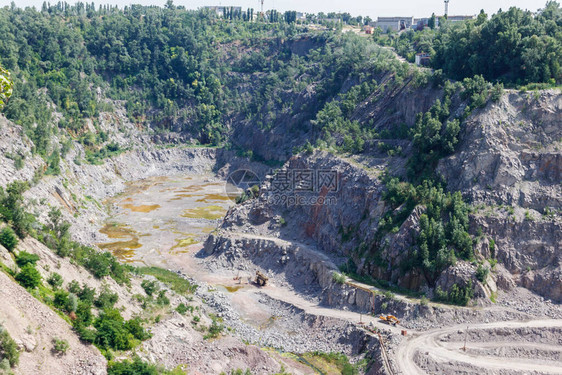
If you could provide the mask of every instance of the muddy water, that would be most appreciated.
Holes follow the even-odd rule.
[[[171,177],[155,177],[130,183],[122,193],[106,201],[111,217],[99,232],[107,236],[107,241],[97,244],[100,248],[110,251],[122,261],[140,264],[165,266],[172,259],[199,249],[206,238],[218,225],[230,206],[234,204],[226,193],[224,182],[215,179],[212,174],[206,175],[183,175]]]

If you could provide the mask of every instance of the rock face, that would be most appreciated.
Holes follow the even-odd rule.
[[[478,110],[466,123],[458,150],[453,156],[443,159],[440,164],[438,170],[447,179],[450,189],[462,191],[465,196],[475,202],[483,202],[487,204],[513,205],[542,212],[547,207],[558,209],[562,208],[562,128],[562,95],[553,91],[543,91],[538,95],[509,92],[496,104],[489,104],[486,108]]]
[[[541,92],[539,96],[510,91],[497,103],[489,103],[485,108],[477,109],[465,122],[457,152],[440,161],[437,172],[445,178],[451,191],[459,191],[476,208],[471,217],[471,234],[477,238],[475,251],[478,259],[496,258],[501,264],[484,286],[474,279],[475,266],[467,268],[460,264],[447,271],[437,283],[443,287],[472,278],[476,295],[488,298],[497,286],[508,290],[517,284],[558,302],[562,302],[561,264],[562,252],[562,186],[561,182],[562,164],[562,95],[552,91]],[[312,241],[317,248],[332,258],[336,265],[341,265],[349,258],[353,259],[357,272],[392,282],[400,286],[422,291],[433,286],[418,271],[400,272],[400,265],[414,249],[422,207],[416,208],[397,231],[388,235],[378,243],[374,236],[381,216],[388,208],[382,198],[384,186],[379,177],[381,170],[388,169],[399,175],[403,170],[405,158],[383,156],[371,151],[361,158],[347,159],[322,152],[309,155],[301,154],[290,158],[280,171],[293,178],[303,171],[331,171],[338,177],[337,189],[304,193],[291,191],[276,200],[274,181],[263,184],[261,197],[232,209],[225,219],[222,228],[262,233],[289,241]],[[413,115],[428,103],[422,102],[418,108],[406,103],[396,118],[411,124]],[[405,93],[395,92],[390,96],[399,103]],[[371,108],[370,116],[379,113],[376,108]],[[375,118],[379,127],[385,117]],[[305,197],[305,205],[297,197]],[[427,91],[426,96],[434,95],[433,91]],[[368,112],[369,101],[363,109]]]
[[[485,235],[496,242],[496,257],[507,269],[518,284],[555,301],[562,302],[562,147],[562,95],[554,91],[543,91],[538,94],[525,94],[510,92],[496,104],[490,104],[467,121],[461,143],[457,153],[441,161],[439,171],[448,180],[450,189],[459,190],[476,206],[481,204],[488,207],[474,215],[474,228],[480,227]]]

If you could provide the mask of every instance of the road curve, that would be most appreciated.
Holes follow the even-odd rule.
[[[525,322],[497,322],[486,324],[466,324],[414,333],[398,346],[396,358],[399,370],[402,374],[413,375],[425,375],[429,373],[420,368],[414,361],[415,354],[419,351],[425,352],[438,362],[455,362],[464,363],[487,370],[504,370],[537,372],[549,374],[562,374],[562,362],[515,358],[506,358],[468,354],[462,351],[458,343],[450,342],[444,343],[437,340],[441,336],[448,333],[454,333],[460,330],[482,330],[498,328],[562,328],[562,320],[534,320]],[[538,349],[545,346],[541,344],[536,344]],[[526,343],[526,347],[533,345]],[[466,346],[470,347],[470,343]]]

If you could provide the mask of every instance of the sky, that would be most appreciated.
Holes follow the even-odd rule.
[[[419,17],[428,16],[432,13],[442,14],[444,10],[443,0],[403,0],[399,1],[377,0],[348,0],[344,1],[324,0],[264,0],[264,10],[271,9],[276,9],[280,11],[292,10],[315,13],[321,12],[348,12],[355,16],[360,15],[375,18],[379,16],[412,16]],[[497,12],[499,8],[506,10],[512,6],[534,11],[545,6],[546,0],[449,0],[449,15],[464,15],[477,14],[482,8],[490,15]],[[182,5],[187,8],[194,9],[207,5],[237,5],[245,8],[252,7],[259,10],[259,0],[174,0],[174,5]],[[93,0],[96,5],[103,4],[109,4],[123,6],[132,4],[155,5],[163,5],[167,0]],[[41,7],[43,0],[14,0],[15,4],[20,7],[31,6]],[[0,0],[0,6],[5,6],[10,4],[12,0]],[[49,0],[52,5],[59,0]],[[74,0],[65,0],[69,3],[74,3]]]

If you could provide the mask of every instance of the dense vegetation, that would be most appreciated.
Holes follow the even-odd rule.
[[[413,62],[415,53],[429,53],[432,57],[432,66],[437,69],[442,69],[449,77],[459,80],[481,74],[487,81],[500,81],[505,83],[521,85],[532,83],[562,84],[562,10],[556,1],[548,1],[545,7],[535,14],[512,6],[508,11],[499,11],[490,18],[482,11],[475,20],[453,24],[442,18],[439,28],[427,28],[422,31],[409,31],[396,36],[391,36],[391,42],[386,35],[376,35],[377,40],[390,43],[396,47],[399,53]]]

